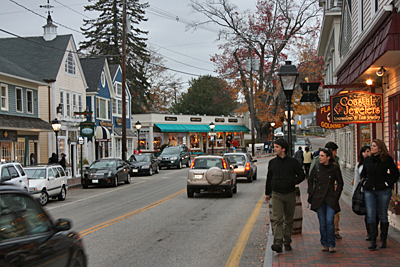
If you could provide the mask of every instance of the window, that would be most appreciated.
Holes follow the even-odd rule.
[[[116,81],[115,86],[116,94],[118,95],[122,95],[122,84],[117,82]]]
[[[25,152],[25,142],[15,142],[15,161],[21,164],[24,164]]]
[[[83,111],[82,95],[80,93],[78,96],[78,111],[81,112]]]
[[[69,92],[67,92],[65,93],[66,97],[65,105],[66,107],[66,112],[65,116],[67,117],[71,117],[71,93]]]
[[[130,102],[126,101],[126,116],[129,117],[129,103]]]
[[[8,89],[7,85],[1,84],[1,110],[8,110]]]
[[[16,111],[19,112],[23,112],[23,101],[22,88],[16,88]]]
[[[33,114],[33,91],[31,90],[27,90],[27,113],[32,114]]]
[[[118,100],[118,114],[121,115],[122,113],[122,100]]]
[[[111,119],[112,116],[111,115],[110,100],[107,100],[107,118],[110,119]]]
[[[116,99],[112,99],[112,112],[113,114],[117,114],[117,103]]]
[[[64,100],[64,92],[62,91],[60,91],[60,104],[62,107],[61,112],[61,116],[64,117],[65,115],[64,108],[65,107],[64,103],[65,105]]]
[[[69,51],[65,62],[65,72],[69,74],[75,75],[76,73],[76,66],[73,54],[71,51]]]
[[[109,109],[108,104],[109,106],[109,100],[102,99],[100,98],[96,98],[96,117],[99,119],[109,119],[108,114],[109,116]]]
[[[77,99],[77,95],[78,94],[74,93],[72,95],[72,111],[74,112],[78,112],[78,108],[77,104],[78,106]],[[74,116],[75,118],[75,115]]]

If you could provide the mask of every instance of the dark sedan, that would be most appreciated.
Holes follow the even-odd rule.
[[[131,168],[131,175],[153,175],[153,173],[158,173],[159,171],[159,164],[156,157],[153,154],[149,153],[144,153],[142,154],[136,154],[131,156],[128,160],[129,163]]]
[[[131,183],[130,168],[129,164],[121,159],[115,158],[109,158],[105,159],[101,159],[93,162],[87,170],[81,182],[83,188],[86,189],[90,185],[111,185],[117,188],[119,182],[123,181],[127,184]]]

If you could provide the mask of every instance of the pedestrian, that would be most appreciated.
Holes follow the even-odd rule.
[[[235,153],[236,151],[239,146],[239,143],[235,138],[232,143],[233,149]]]
[[[360,177],[362,171],[365,158],[371,155],[370,148],[370,146],[366,145],[361,148],[359,155],[359,160],[355,168],[355,174],[353,182],[352,181],[353,187],[353,196],[357,186],[361,180]],[[367,221],[367,215],[365,215],[365,223],[367,232],[367,236],[366,241],[371,241],[371,237]],[[378,232],[379,218],[378,214],[376,214],[376,232]]]
[[[395,164],[393,159],[389,154],[388,150],[384,142],[379,139],[374,139],[371,145],[371,156],[365,158],[362,171],[360,175],[361,179],[367,179],[364,186],[364,192],[367,215],[367,223],[371,239],[368,249],[372,250],[376,250],[376,238],[378,234],[376,222],[376,214],[380,215],[379,216],[381,232],[381,241],[380,248],[387,248],[387,239],[389,224],[387,212],[392,193],[393,186],[397,181],[399,177],[399,171]]]
[[[52,155],[49,159],[49,164],[57,164],[58,162],[56,153],[52,153]]]
[[[332,253],[336,251],[335,240],[335,230],[334,219],[336,213],[340,212],[339,200],[343,189],[343,180],[341,171],[338,165],[334,163],[333,152],[329,149],[324,149],[320,151],[319,158],[319,162],[315,164],[308,179],[309,201],[311,205],[311,210],[316,211],[320,226],[320,234],[321,236],[320,241],[322,246],[322,251],[328,251]]]
[[[320,151],[324,148],[319,147],[318,150],[313,153],[313,156],[314,158],[318,156]]]
[[[307,178],[309,176],[311,161],[312,163],[313,156],[308,146],[305,147],[305,152],[303,154],[304,161],[303,162],[304,167],[306,175]]]
[[[61,154],[61,161],[60,159],[59,163],[63,168],[65,172],[66,169],[66,154],[62,153]]]
[[[294,158],[298,160],[301,166],[303,166],[304,157],[303,154],[302,148],[303,147],[299,146],[297,151],[295,153]]]
[[[30,155],[30,165],[35,165],[36,163],[35,155],[36,154],[32,153]]]
[[[272,214],[274,219],[273,224],[274,240],[271,249],[278,253],[282,253],[282,245],[284,245],[285,250],[288,251],[292,250],[291,243],[292,241],[291,236],[293,228],[293,219],[296,203],[295,185],[301,183],[305,178],[304,172],[297,160],[287,155],[286,152],[289,148],[289,145],[287,141],[283,139],[279,139],[274,142],[274,152],[277,156],[269,162],[268,167],[267,178],[265,190],[265,198],[268,203],[271,198],[273,211]]]
[[[339,158],[337,155],[337,151],[338,147],[336,143],[332,142],[328,142],[327,144],[326,142],[325,148],[329,149],[332,153],[332,157],[334,161],[334,163],[338,165],[338,166],[340,170]],[[342,239],[342,237],[339,233],[340,231],[339,227],[340,217],[340,212],[337,212],[335,215],[335,238],[338,239]],[[315,157],[314,157],[313,161],[312,161],[310,166],[310,170],[312,170],[315,165],[315,164],[319,162],[319,155]],[[325,149],[321,148],[320,148],[319,152]]]
[[[231,142],[230,138],[227,138],[226,143],[227,152],[230,152]]]

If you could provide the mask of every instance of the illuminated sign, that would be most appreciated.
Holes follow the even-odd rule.
[[[332,122],[337,123],[342,123],[346,124],[355,123],[378,123],[383,122],[383,95],[367,92],[359,91],[332,96],[330,98],[332,112],[331,116]]]
[[[177,121],[177,117],[175,117],[165,116],[165,121]]]
[[[339,129],[344,127],[346,125],[339,123],[332,123],[331,121],[331,117],[330,106],[328,105],[317,109],[317,125],[323,128],[328,129]]]
[[[215,118],[215,122],[225,122],[225,119],[223,118]]]
[[[191,117],[190,120],[192,122],[200,122],[203,120],[199,117]]]

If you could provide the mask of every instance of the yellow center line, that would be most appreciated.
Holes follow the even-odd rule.
[[[126,219],[157,206],[170,200],[177,196],[182,194],[182,193],[186,192],[186,188],[173,194],[165,198],[146,206],[121,216],[105,222],[87,229],[80,232],[78,233],[82,236],[84,236],[94,232]]]
[[[264,196],[261,196],[254,209],[246,224],[243,228],[241,233],[236,244],[231,253],[225,266],[226,267],[230,267],[239,266],[239,263],[244,250],[248,241],[250,234],[258,216],[260,212],[262,206],[264,202]]]

